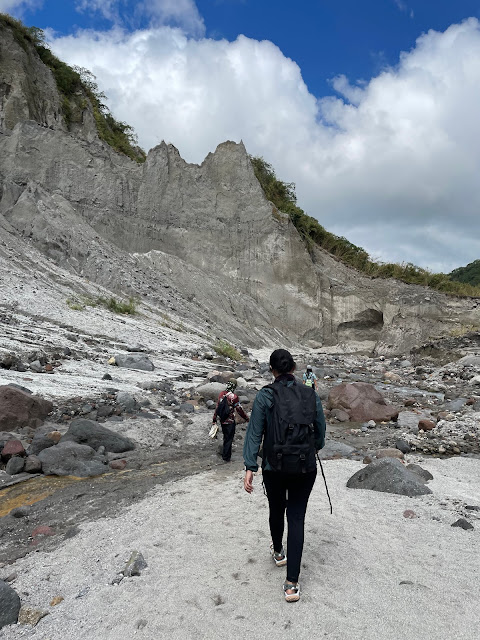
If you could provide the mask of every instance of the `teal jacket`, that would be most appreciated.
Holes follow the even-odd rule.
[[[272,415],[273,399],[273,392],[267,388],[262,388],[258,393],[255,399],[252,409],[244,443],[243,453],[245,468],[254,472],[258,471],[258,466],[257,459],[266,426],[270,424]],[[319,396],[315,392],[316,400],[316,420],[314,424],[315,436],[315,445],[317,450],[323,448],[325,444],[326,423],[321,403]],[[264,470],[271,470],[270,466],[266,460]],[[289,380],[281,382],[290,386],[294,383]]]

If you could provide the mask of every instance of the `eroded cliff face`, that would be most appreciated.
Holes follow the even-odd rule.
[[[280,213],[267,201],[253,171],[243,143],[224,142],[199,165],[187,164],[173,146],[163,143],[150,151],[143,166],[113,151],[96,136],[88,110],[72,132],[67,131],[61,116],[61,100],[49,69],[42,64],[34,50],[24,51],[13,39],[8,29],[0,29],[1,49],[0,88],[0,226],[3,242],[26,242],[61,268],[89,278],[113,291],[135,296],[150,304],[179,313],[216,334],[250,344],[301,341],[327,345],[341,344],[364,351],[399,352],[459,325],[480,325],[476,301],[452,299],[416,286],[362,277],[319,249],[311,256],[288,217]]]

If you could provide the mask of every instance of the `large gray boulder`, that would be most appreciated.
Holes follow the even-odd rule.
[[[43,421],[52,410],[53,406],[52,402],[31,394],[9,385],[0,386],[0,431],[7,431],[14,430],[26,426],[35,428],[42,424]]]
[[[115,356],[115,362],[118,367],[122,367],[132,369],[146,371],[153,371],[155,367],[148,357],[143,354],[136,354],[132,353],[127,355],[119,355]]]
[[[72,421],[68,430],[59,442],[73,442],[90,446],[96,450],[102,446],[109,452],[120,453],[135,449],[135,443],[127,437],[120,435],[96,422],[86,419],[80,418]]]
[[[376,460],[354,474],[347,482],[347,487],[357,489],[365,489],[382,492],[404,495],[412,497],[432,493],[432,492],[417,475],[407,470],[399,459],[388,457]]]
[[[212,382],[199,386],[196,390],[199,395],[206,399],[217,400],[220,392],[225,390],[225,385],[218,382]]]
[[[12,587],[2,580],[0,580],[0,629],[7,625],[16,624],[21,605],[19,596],[12,588]]]
[[[86,477],[101,475],[107,470],[104,457],[97,454],[95,450],[88,446],[67,441],[46,449],[39,453],[38,457],[41,461],[44,474],[49,475],[65,476]]]
[[[324,448],[319,451],[319,457],[322,459],[331,459],[343,457],[348,457],[355,452],[355,448],[345,443],[340,442],[333,440],[328,440],[325,444]]]

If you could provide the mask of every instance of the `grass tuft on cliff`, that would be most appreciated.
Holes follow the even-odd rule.
[[[372,261],[364,249],[355,245],[346,239],[329,232],[314,218],[308,215],[298,206],[296,201],[295,184],[283,182],[278,179],[272,166],[261,157],[255,157],[249,156],[256,176],[268,200],[274,204],[278,210],[289,215],[313,258],[314,254],[313,250],[315,246],[322,248],[347,265],[373,278],[393,278],[411,284],[423,285],[447,294],[462,296],[480,297],[480,286],[472,286],[480,284],[480,261],[476,261],[479,277],[477,281],[452,277],[456,272],[462,270],[456,270],[449,275],[441,273],[434,273],[410,263],[381,263]]]
[[[0,24],[10,29],[15,39],[25,51],[29,53],[29,45],[34,47],[43,63],[51,69],[62,98],[62,110],[65,122],[69,129],[76,120],[75,114],[82,111],[87,105],[87,99],[91,105],[99,137],[117,151],[140,163],[145,161],[146,155],[144,151],[138,147],[137,138],[131,126],[123,122],[115,120],[108,107],[104,104],[105,96],[99,89],[95,81],[95,76],[87,70],[79,67],[72,67],[57,58],[51,51],[46,43],[43,30],[36,27],[27,27],[20,21],[6,14],[0,13]]]
[[[241,353],[233,346],[225,340],[219,340],[213,347],[214,351],[219,355],[230,358],[231,360],[238,361],[242,359]]]

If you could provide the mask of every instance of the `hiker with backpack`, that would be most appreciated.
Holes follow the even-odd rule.
[[[312,367],[311,365],[307,365],[306,371],[303,375],[303,384],[307,386],[312,387],[315,391],[316,389],[316,383],[317,377],[313,371]]]
[[[253,490],[253,475],[258,469],[257,458],[263,440],[262,468],[263,480],[269,504],[269,523],[272,540],[270,551],[276,566],[287,566],[286,580],[283,587],[286,602],[298,601],[300,597],[299,577],[304,540],[304,523],[308,500],[316,478],[316,453],[324,446],[326,425],[320,399],[313,388],[300,384],[294,377],[295,363],[290,353],[283,349],[277,349],[270,356],[270,369],[275,379],[274,383],[263,387],[258,393],[254,402],[244,444],[243,452],[245,464],[244,488],[250,494]],[[288,524],[287,549],[285,554],[283,541],[285,510]]]
[[[217,417],[220,421],[223,435],[223,440],[222,459],[226,462],[231,461],[233,439],[234,441],[236,423],[235,420],[235,411],[246,421],[250,420],[241,405],[238,397],[234,392],[237,385],[236,379],[232,379],[227,383],[225,391],[220,392],[217,403],[217,406],[214,413],[212,427],[216,425]]]

